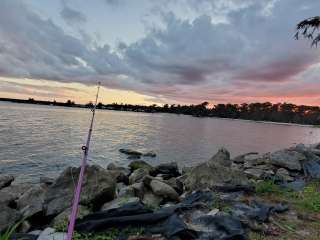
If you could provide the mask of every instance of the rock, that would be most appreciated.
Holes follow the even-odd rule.
[[[52,226],[56,226],[67,225],[67,224],[69,221],[72,209],[71,207],[67,209],[66,209],[54,218],[51,224]],[[77,218],[79,218],[81,219],[82,217],[87,215],[90,214],[90,210],[86,207],[81,205],[79,205],[78,209]]]
[[[25,192],[32,187],[31,186],[30,184],[23,184],[14,183],[9,186],[4,188],[0,190],[0,204],[11,205],[15,205],[15,200],[16,200]]]
[[[142,154],[144,155],[142,156],[147,157],[156,157],[156,153],[154,151],[150,151]]]
[[[116,182],[114,178],[110,173],[110,172],[98,166],[92,165],[94,166],[87,166],[85,174],[85,179],[82,187],[81,198],[80,203],[85,206],[92,206],[95,210],[101,207],[103,203],[114,199],[116,186]],[[48,189],[45,195],[45,210],[46,216],[56,215],[60,213],[71,206],[72,201],[74,192],[75,185],[77,181],[80,169],[80,168],[69,167],[62,172],[62,173]]]
[[[130,155],[126,158],[132,160],[139,159],[142,157],[139,155]]]
[[[52,228],[46,228],[46,229],[42,231],[37,240],[65,240],[66,238],[66,233],[54,232],[56,231]]]
[[[207,215],[214,216],[218,214],[219,213],[219,209],[215,208],[213,209],[208,213],[207,214]]]
[[[130,185],[138,182],[142,182],[144,177],[148,175],[149,173],[149,171],[143,168],[140,168],[136,170],[129,176],[129,183]]]
[[[21,215],[17,210],[10,208],[5,205],[0,203],[0,232],[1,232],[15,224],[22,216]]]
[[[164,198],[167,198],[172,200],[177,201],[179,200],[179,196],[178,194],[172,187],[165,183],[161,181],[154,179],[150,182],[150,187],[152,191],[154,194]]]
[[[163,199],[161,196],[156,195],[149,191],[144,194],[142,202],[147,206],[153,208],[153,209],[157,209],[160,205],[162,203]]]
[[[179,171],[177,163],[173,162],[170,163],[162,164],[161,164],[155,167],[154,169],[150,171],[150,175],[153,176],[157,176],[158,174],[162,174],[166,176],[167,180],[168,179],[172,177],[177,177],[181,175]]]
[[[106,203],[102,206],[101,211],[108,210],[119,208],[126,204],[131,203],[139,203],[140,201],[141,200],[137,197],[119,197],[109,202]]]
[[[301,166],[300,162],[306,160],[306,158],[303,154],[296,151],[289,150],[285,149],[286,150],[281,150],[270,154],[270,163],[276,166],[285,168],[291,170],[295,170],[299,171],[302,169]]]
[[[142,154],[141,152],[130,149],[119,149],[119,152],[132,156],[139,156],[139,158]]]
[[[218,165],[226,167],[231,167],[232,162],[230,158],[230,153],[224,148],[220,148],[217,153],[208,161],[209,165],[214,165],[212,166]]]
[[[19,232],[22,233],[27,233],[31,228],[31,224],[27,221],[23,221],[20,226],[19,228]]]
[[[140,168],[143,168],[149,171],[153,168],[151,165],[142,160],[134,160],[136,161],[132,161],[129,165],[129,167],[132,172]]]
[[[120,189],[117,195],[117,197],[134,197],[135,195],[135,191],[133,187],[132,188],[132,184],[131,186],[125,186]]]
[[[43,211],[44,196],[45,196],[46,189],[40,186],[34,186],[24,193],[17,201],[17,206],[18,210],[22,213],[24,217],[30,217]]]
[[[175,178],[171,178],[167,180],[163,180],[163,182],[164,182],[170,186],[180,195],[183,193],[183,187],[184,189],[183,183],[179,180]]]
[[[292,191],[303,191],[304,188],[306,184],[304,180],[294,180],[296,181],[288,182],[287,182],[280,184],[280,186]]]
[[[282,182],[290,182],[294,180],[294,178],[290,176],[290,175],[289,171],[283,168],[279,168],[276,173],[275,175],[276,179]]]
[[[40,184],[43,184],[48,186],[52,184],[53,184],[54,180],[53,178],[47,177],[42,177],[44,176],[40,177]]]
[[[312,179],[320,179],[320,162],[312,160],[309,160],[302,163],[303,169],[305,176],[306,176]]]
[[[145,190],[144,184],[141,182],[137,182],[139,183],[135,183],[129,186],[132,187],[134,190],[134,195],[140,198],[141,199],[143,199],[144,194]]]
[[[7,205],[5,206],[14,205],[14,201],[20,196],[16,195],[18,194],[12,193],[9,191],[1,190],[0,193],[0,204]]]
[[[224,150],[216,155],[219,161],[214,161],[212,158],[210,161],[200,164],[192,169],[183,179],[183,182],[186,190],[191,191],[195,190],[199,190],[207,188],[214,189],[218,187],[221,188],[221,186],[240,186],[248,184],[248,180],[244,174],[240,171],[232,170],[231,167],[225,167],[230,165],[228,164],[218,164],[226,159],[226,162],[230,161],[229,156]]]
[[[10,184],[14,181],[14,177],[11,175],[0,175],[0,189],[10,186]]]
[[[259,157],[259,154],[256,152],[252,152],[248,153],[238,156],[233,159],[233,162],[239,164],[244,163],[246,161],[250,161],[256,159],[260,158]]]
[[[244,173],[250,178],[261,179],[263,176],[265,172],[263,169],[255,168],[249,168],[245,170]]]

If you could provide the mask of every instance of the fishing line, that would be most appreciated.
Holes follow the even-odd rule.
[[[78,208],[80,200],[81,191],[84,177],[85,169],[86,167],[89,150],[91,137],[93,129],[93,125],[95,116],[95,112],[100,88],[100,81],[98,84],[97,92],[95,100],[95,103],[91,110],[92,112],[92,116],[90,124],[86,142],[86,145],[81,148],[83,152],[83,157],[79,174],[77,186],[75,190],[73,202],[72,207],[72,213],[71,211],[69,226],[68,224],[67,240],[72,240],[74,229],[75,221],[77,217]]]

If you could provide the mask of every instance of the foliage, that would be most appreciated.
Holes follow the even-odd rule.
[[[312,39],[312,41],[311,45],[313,46],[317,46],[317,45],[320,40],[320,36],[319,32],[314,38],[315,31],[319,31],[320,23],[320,16],[316,16],[304,20],[297,24],[297,31],[295,35],[295,38],[298,39],[301,34],[304,38],[311,39]]]
[[[10,240],[12,235],[23,222],[24,222],[25,218],[22,219],[14,225],[13,226],[8,228],[5,233],[4,232],[1,236],[0,234],[0,240]]]
[[[300,209],[315,212],[320,212],[320,182],[313,182],[308,184],[301,192],[297,192],[291,191],[284,189],[282,189],[272,181],[263,181],[256,183],[255,189],[258,195],[264,196],[268,196],[272,195],[278,199],[287,201],[296,207]]]
[[[159,106],[146,106],[112,103],[114,104],[103,105],[104,110],[105,109],[124,111],[145,112],[149,112],[153,113],[158,112],[190,115],[198,117],[214,117],[225,118],[240,119],[260,121],[266,121],[290,123],[316,125],[320,125],[320,107],[314,106],[297,105],[288,103],[279,103],[273,104],[269,102],[264,103],[222,104],[213,105],[210,109],[205,103],[197,105],[164,105],[163,107]]]
[[[74,240],[112,240],[117,239],[120,237],[134,235],[138,236],[144,234],[144,229],[142,228],[135,228],[127,227],[129,228],[121,229],[122,230],[114,228],[102,233],[94,233],[84,234],[76,232],[74,232],[73,239]]]
[[[268,194],[275,193],[277,194],[281,192],[281,190],[279,186],[275,184],[275,182],[271,180],[267,180],[269,181],[265,181],[257,182],[255,186],[255,189],[258,194]]]

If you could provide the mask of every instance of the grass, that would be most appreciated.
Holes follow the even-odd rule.
[[[82,233],[79,233],[75,231],[73,236],[73,240],[112,240],[117,239],[120,237],[132,235],[137,235],[137,236],[141,235],[145,232],[143,228],[139,228],[127,227],[128,228],[121,229],[113,228],[105,232],[92,234],[90,233],[86,234]],[[67,230],[68,225],[68,221],[66,218],[66,220],[58,224],[54,225],[54,229],[58,232],[66,232]]]
[[[25,218],[22,219],[14,225],[8,228],[4,233],[0,235],[0,240],[10,240],[12,235],[13,235],[13,234],[17,229],[25,220]],[[23,240],[22,238],[21,240]]]
[[[295,192],[282,189],[272,181],[263,181],[256,183],[255,189],[256,187],[256,193],[261,196],[267,196],[272,198],[276,200],[286,201],[290,203],[297,208],[301,210],[307,210],[307,211],[320,213],[320,181],[311,182],[300,192]]]

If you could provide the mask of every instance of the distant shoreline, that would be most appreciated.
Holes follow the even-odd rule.
[[[118,111],[133,112],[156,113],[165,113],[174,114],[181,115],[179,114],[203,118],[211,118],[231,120],[237,120],[267,124],[286,125],[291,126],[312,127],[316,128],[320,126],[319,124],[298,123],[292,122],[265,120],[246,119],[241,117],[235,118],[229,117],[215,116],[206,112],[204,113],[197,109],[199,106],[204,107],[201,105],[181,106],[180,108],[193,108],[197,110],[196,112],[188,111],[190,112],[183,112],[173,111],[169,108],[154,105],[148,106],[137,105],[123,104],[115,104],[117,103],[110,104],[106,104],[99,103],[96,109]],[[17,103],[38,105],[51,106],[57,106],[71,108],[89,108],[93,107],[92,103],[84,104],[77,104],[69,100],[66,102],[46,101],[30,99],[22,99],[4,98],[0,98],[0,101],[5,102]],[[199,110],[211,111],[204,108]],[[319,117],[320,119],[320,112]]]

